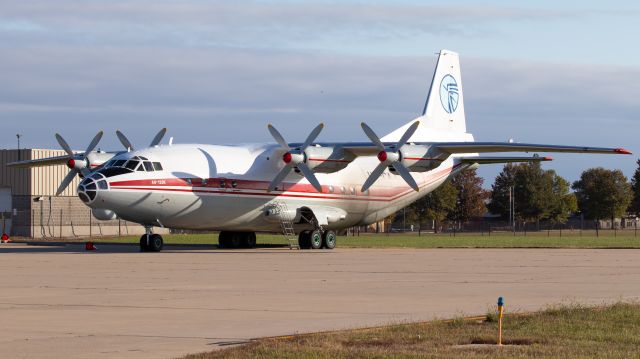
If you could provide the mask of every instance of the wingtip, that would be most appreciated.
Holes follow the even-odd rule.
[[[632,152],[626,149],[622,148],[618,148],[614,149],[614,152],[620,154],[624,154],[631,155],[632,153]]]
[[[543,161],[553,161],[553,158],[549,156],[545,156],[547,157],[543,157]]]

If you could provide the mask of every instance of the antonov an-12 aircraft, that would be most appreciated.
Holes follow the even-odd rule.
[[[317,125],[303,143],[289,143],[271,124],[267,127],[277,144],[235,145],[176,144],[159,145],[166,129],[160,131],[149,147],[137,150],[121,132],[116,132],[127,151],[111,153],[93,151],[102,135],[100,131],[84,153],[74,153],[61,136],[56,133],[56,138],[68,155],[54,158],[17,162],[12,165],[20,167],[66,163],[71,170],[57,192],[62,192],[78,173],[84,178],[77,188],[79,198],[91,208],[96,218],[105,220],[118,218],[142,224],[147,232],[140,238],[140,246],[142,251],[160,251],[163,246],[162,236],[153,233],[153,227],[220,231],[219,244],[227,248],[255,246],[257,231],[281,232],[283,223],[290,221],[298,236],[299,248],[335,248],[337,231],[348,227],[375,223],[424,196],[460,172],[484,164],[551,160],[547,157],[483,156],[491,152],[560,152],[618,154],[631,154],[623,148],[604,148],[500,142],[475,142],[473,136],[466,131],[464,102],[458,53],[441,50],[422,115],[381,138],[365,122],[360,125],[371,142],[316,142],[324,125]]]

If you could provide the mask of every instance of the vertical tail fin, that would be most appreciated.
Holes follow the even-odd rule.
[[[414,140],[425,140],[431,137],[429,134],[434,132],[459,133],[466,133],[466,125],[459,57],[457,53],[447,50],[441,50],[438,59],[427,98],[420,121],[420,126],[412,138]],[[396,130],[383,138],[384,141],[392,141],[399,137],[413,121]]]
[[[460,65],[458,53],[446,50],[441,50],[422,115],[424,118],[424,123],[428,127],[458,132],[466,132],[466,127],[463,96]]]

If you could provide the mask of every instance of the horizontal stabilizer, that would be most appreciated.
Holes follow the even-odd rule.
[[[541,157],[537,156],[529,157],[515,157],[485,156],[480,156],[478,157],[465,157],[460,159],[462,163],[481,164],[488,164],[507,163],[530,162],[552,161],[552,157]]]

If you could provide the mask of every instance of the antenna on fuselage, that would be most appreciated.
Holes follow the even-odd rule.
[[[171,137],[170,136],[169,143],[168,143],[170,147],[173,143],[173,139],[175,138]]]

